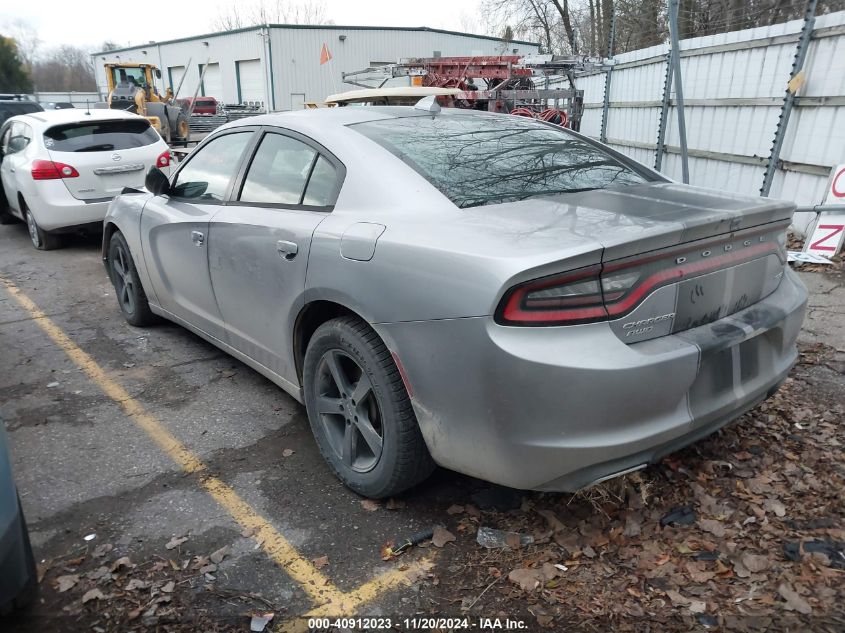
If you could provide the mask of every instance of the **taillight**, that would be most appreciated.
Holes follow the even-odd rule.
[[[595,265],[561,275],[556,275],[535,280],[515,286],[507,294],[501,304],[497,320],[503,323],[515,325],[534,325],[573,324],[607,319],[607,313],[604,305],[600,278],[601,266]]]
[[[47,180],[79,177],[78,171],[73,167],[63,163],[40,159],[33,161],[31,171],[33,180]]]
[[[767,255],[777,254],[784,263],[786,259],[781,235],[773,236],[770,228],[762,235],[758,232],[738,234],[729,242],[702,241],[695,245],[687,245],[651,255],[643,255],[586,267],[562,274],[540,278],[514,286],[504,296],[495,315],[496,322],[505,325],[524,325],[531,326],[579,324],[620,318],[634,310],[650,294],[660,287],[709,273]]]
[[[171,158],[170,151],[168,150],[159,155],[156,160],[156,167],[161,168],[170,166]]]

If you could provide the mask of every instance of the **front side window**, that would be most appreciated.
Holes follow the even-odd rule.
[[[44,132],[44,144],[50,151],[71,152],[90,152],[124,150],[147,146],[156,143],[161,138],[147,120],[139,117],[135,119],[120,119],[68,124],[53,126]]]
[[[225,134],[214,139],[198,150],[178,173],[171,189],[171,197],[205,201],[222,201],[240,163],[243,154],[253,135],[252,130],[229,134]]]
[[[302,204],[303,194],[317,154],[315,150],[301,141],[283,135],[270,133],[264,136],[247,173],[239,198],[241,202],[295,205]]]
[[[529,198],[644,183],[646,178],[598,147],[560,128],[515,116],[454,113],[442,113],[435,116],[419,116],[373,121],[349,126],[387,149],[421,174],[457,206],[462,208],[515,201]]]

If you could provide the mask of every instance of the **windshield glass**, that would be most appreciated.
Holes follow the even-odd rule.
[[[458,206],[462,208],[520,200],[533,197],[644,183],[648,179],[587,141],[582,140],[562,128],[544,124],[523,117],[466,113],[456,114],[442,113],[436,116],[418,116],[361,123],[349,126],[377,142],[415,169]]]
[[[113,68],[109,69],[111,70],[113,84],[116,85],[123,83],[131,83],[137,86],[142,86],[147,83],[146,80],[146,72],[145,68],[136,67],[120,68]]]
[[[74,152],[111,151],[135,148],[153,144],[160,138],[148,121],[139,117],[138,119],[124,120],[106,120],[94,122],[65,124],[52,127],[44,133],[44,145],[51,151]]]

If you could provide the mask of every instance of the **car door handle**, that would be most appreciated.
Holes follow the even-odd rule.
[[[199,231],[191,231],[192,244],[199,247],[203,246],[205,239],[205,237],[203,233]]]
[[[295,258],[298,252],[298,245],[294,242],[283,240],[279,240],[276,244],[277,251],[280,257],[289,261]]]

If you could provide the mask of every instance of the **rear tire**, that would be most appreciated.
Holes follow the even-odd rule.
[[[14,598],[0,608],[0,617],[14,617],[18,611],[23,610],[32,605],[39,591],[37,568],[20,499],[18,498],[18,508],[22,533],[22,541],[27,577],[26,583]]]
[[[23,203],[23,211],[32,244],[37,250],[53,250],[58,248],[63,244],[60,236],[46,231],[39,227],[30,209]]]
[[[356,317],[342,317],[326,322],[317,329],[309,342],[304,361],[304,379],[305,401],[311,427],[321,453],[338,478],[356,493],[372,498],[381,498],[393,496],[421,482],[431,474],[435,466],[422,436],[402,379],[389,350],[368,324]]]
[[[121,232],[117,231],[110,238],[108,254],[109,275],[115,290],[119,306],[127,322],[131,325],[139,327],[150,325],[157,322],[158,318],[151,311],[128,245]]]

